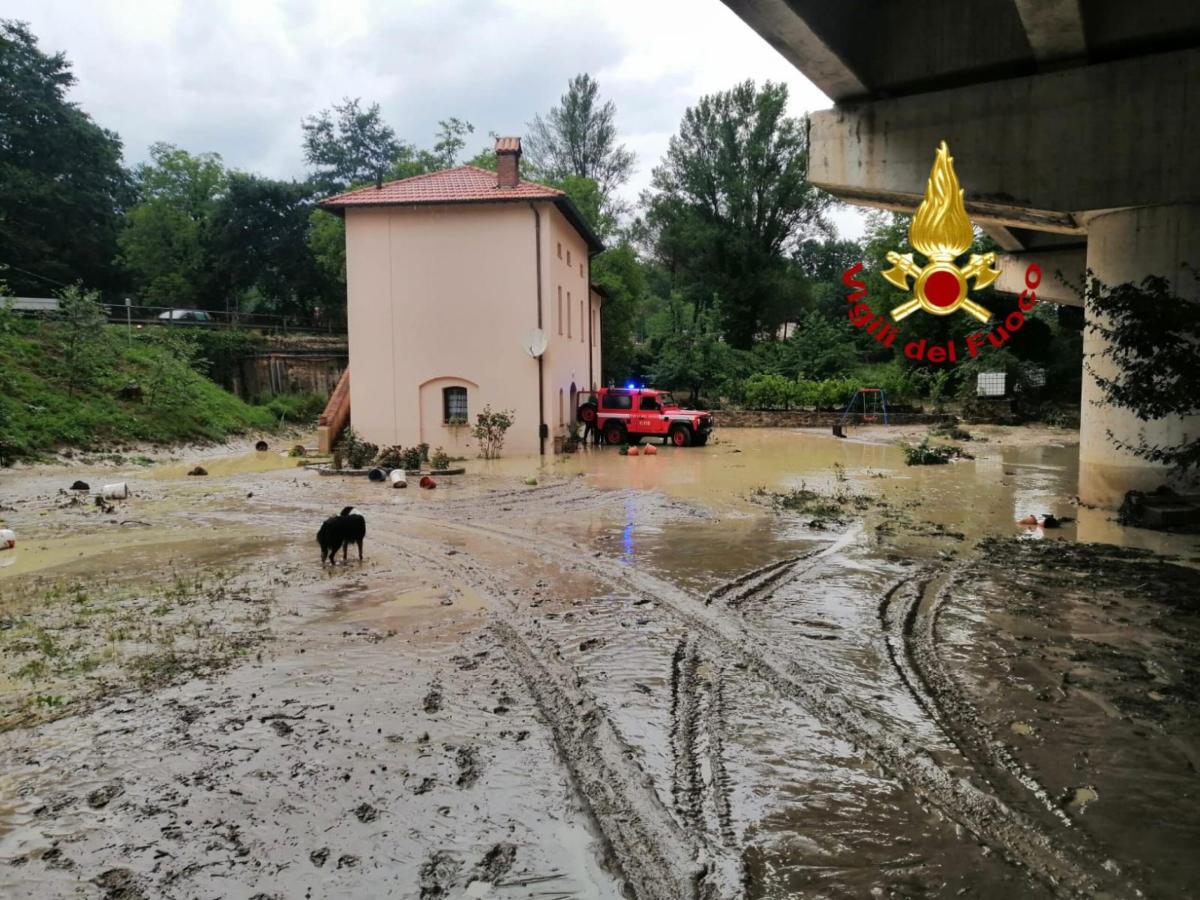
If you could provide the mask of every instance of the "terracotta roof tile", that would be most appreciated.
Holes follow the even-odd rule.
[[[519,200],[557,200],[567,197],[562,191],[533,182],[522,180],[514,188],[498,188],[496,173],[472,165],[466,165],[386,183],[380,187],[368,186],[333,196],[320,201],[320,206],[328,208],[374,205],[405,205]]]

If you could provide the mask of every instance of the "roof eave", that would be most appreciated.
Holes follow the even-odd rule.
[[[556,196],[532,197],[506,196],[454,200],[380,201],[351,202],[337,201],[333,198],[318,202],[318,207],[328,212],[344,217],[346,210],[350,208],[381,208],[437,206],[478,205],[521,202],[535,203],[546,202],[555,204],[588,245],[590,257],[597,255],[606,249],[600,238],[596,235],[570,198],[564,194]]]

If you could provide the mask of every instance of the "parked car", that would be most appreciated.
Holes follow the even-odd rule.
[[[159,314],[158,319],[174,323],[184,323],[209,324],[214,321],[210,313],[202,310],[186,309],[170,309]]]
[[[708,412],[681,408],[674,400],[670,392],[647,388],[602,388],[583,397],[576,413],[580,421],[595,426],[608,444],[621,444],[639,440],[644,437],[659,437],[677,447],[704,446],[713,429],[712,417]]]

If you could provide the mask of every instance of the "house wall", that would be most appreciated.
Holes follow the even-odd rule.
[[[547,421],[551,436],[565,436],[575,415],[574,391],[589,391],[593,372],[589,372],[589,301],[587,244],[556,207],[548,204],[544,231],[549,289],[545,325],[550,344],[544,357]]]
[[[591,323],[592,327],[591,338],[592,367],[594,387],[603,386],[601,346],[601,324],[602,316],[601,312],[603,299],[597,292],[589,290],[591,305]]]
[[[538,325],[534,214],[526,203],[346,209],[348,324],[350,353],[352,426],[366,439],[381,445],[426,443],[469,458],[478,452],[466,430],[443,423],[443,387],[466,387],[470,422],[484,406],[513,410],[515,419],[504,446],[509,455],[539,452],[538,363],[522,349],[526,334]],[[586,245],[551,203],[537,203],[541,218],[543,327],[550,343],[544,357],[544,412],[550,435],[545,451],[552,452],[554,435],[564,433],[571,381],[581,390],[587,386],[588,338],[580,340],[578,303],[586,298]],[[557,332],[557,288],[575,304],[569,338]],[[564,390],[564,426],[559,427],[558,390]]]

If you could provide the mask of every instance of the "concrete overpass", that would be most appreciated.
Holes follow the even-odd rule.
[[[723,0],[726,4],[835,102],[832,109],[812,114],[809,176],[814,183],[849,203],[910,212],[921,202],[937,142],[948,141],[971,217],[1009,253],[999,288],[1010,286],[1034,256],[1046,271],[1079,283],[1086,265],[1105,283],[1117,284],[1156,274],[1170,278],[1179,296],[1200,301],[1200,284],[1184,265],[1200,265],[1200,4],[1170,0],[958,0]],[[1131,442],[1142,432],[1155,444],[1200,433],[1200,416],[1141,422],[1126,411],[1099,404],[1100,389],[1085,372],[1081,414],[1080,497],[1084,503],[1113,507],[1127,490],[1163,483],[1164,470],[1115,448],[1107,433]],[[1062,282],[1038,292],[1040,298],[1078,304],[1078,299]],[[1085,333],[1085,355],[1103,350],[1098,336]]]

